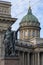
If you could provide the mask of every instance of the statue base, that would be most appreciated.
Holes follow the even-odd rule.
[[[4,58],[0,58],[0,65],[19,65],[19,57],[6,57]]]

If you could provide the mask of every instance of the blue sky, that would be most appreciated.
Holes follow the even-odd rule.
[[[10,1],[12,5],[11,9],[11,13],[12,17],[15,17],[19,19],[12,25],[12,30],[17,30],[19,26],[19,22],[21,22],[21,18],[22,19],[24,15],[26,15],[28,10],[29,4],[29,0],[3,0],[6,1]],[[39,36],[43,37],[43,0],[30,0],[30,3],[33,14],[37,17],[40,23],[41,31],[40,33],[42,34]]]

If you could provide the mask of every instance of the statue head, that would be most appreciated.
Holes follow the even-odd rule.
[[[11,31],[11,27],[9,27],[8,30]]]

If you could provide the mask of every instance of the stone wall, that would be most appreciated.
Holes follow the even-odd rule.
[[[19,65],[19,58],[17,57],[6,57],[8,58],[0,59],[0,65]]]

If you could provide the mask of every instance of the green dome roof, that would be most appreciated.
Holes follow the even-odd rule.
[[[22,22],[21,20],[20,24],[24,23],[28,22],[26,23],[31,23],[29,22],[34,23],[39,23],[38,20],[32,13],[31,7],[30,6],[27,14],[27,15],[23,17]]]

